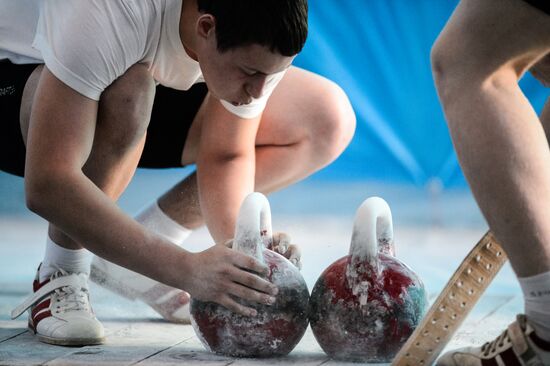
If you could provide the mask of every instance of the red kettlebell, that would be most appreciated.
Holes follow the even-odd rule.
[[[298,269],[283,256],[269,249],[272,245],[271,214],[268,200],[261,193],[252,193],[244,201],[239,212],[233,249],[247,254],[266,264],[269,268],[267,279],[279,288],[274,305],[240,302],[257,310],[258,316],[248,317],[237,314],[218,304],[191,299],[190,309],[193,328],[207,350],[220,354],[239,357],[266,357],[286,355],[295,347],[304,334],[308,324],[307,318],[309,294],[306,283]]]
[[[393,228],[390,208],[382,198],[373,197],[366,200],[357,211],[349,254],[333,263],[323,272],[313,288],[310,300],[310,322],[315,337],[325,352],[332,358],[348,361],[373,362],[390,362],[419,323],[426,310],[427,304],[427,295],[422,281],[412,270],[394,256],[393,235]]]

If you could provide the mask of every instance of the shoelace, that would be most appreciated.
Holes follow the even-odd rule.
[[[73,286],[67,286],[54,290],[58,297],[59,303],[56,307],[56,312],[78,311],[79,310],[90,311],[89,298],[88,290],[84,288],[77,288]],[[51,276],[51,279],[54,279],[58,277],[69,275],[69,273],[62,269],[58,267],[56,272]]]
[[[88,293],[86,289],[79,289],[71,286],[67,286],[60,289],[56,289],[55,292],[58,295],[59,305],[56,306],[56,310],[60,312],[64,312],[73,310],[75,311],[82,310],[89,311]]]
[[[502,333],[501,333],[497,338],[490,342],[485,343],[481,348],[482,353],[483,352],[484,357],[490,356],[489,355],[496,352],[497,348],[503,347],[505,343],[511,342],[511,340],[508,333],[508,329],[507,329]]]

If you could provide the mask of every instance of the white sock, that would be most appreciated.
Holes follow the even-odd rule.
[[[70,273],[83,273],[90,274],[91,253],[85,249],[67,249],[56,244],[48,235],[46,245],[45,255],[39,271],[39,281],[42,282],[47,279],[60,268]]]
[[[525,312],[530,324],[533,326],[537,335],[545,341],[550,341],[550,271],[530,277],[520,278],[518,279],[524,295],[525,301]]]
[[[136,220],[148,229],[165,237],[165,238],[178,245],[182,245],[186,238],[190,235],[192,231],[176,222],[163,212],[159,206],[156,200],[152,204],[144,209],[136,216]]]

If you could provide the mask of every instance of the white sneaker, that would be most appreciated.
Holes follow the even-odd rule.
[[[480,347],[470,347],[451,351],[443,355],[437,362],[438,366],[537,366],[550,366],[550,342],[546,342],[537,336],[524,315],[518,315],[517,320],[510,325],[501,335],[491,342],[486,343]]]
[[[89,296],[87,280],[87,275],[83,273],[74,273],[70,274],[60,269],[49,278],[40,284],[38,273],[33,283],[33,294],[19,306],[12,311],[12,320],[18,317],[29,308],[28,326],[37,336],[40,341],[51,344],[66,346],[80,346],[101,344],[105,342],[104,328],[95,316],[89,302]]]
[[[175,323],[190,324],[190,313],[189,309],[190,301],[190,295],[184,291],[168,286],[105,260],[95,255],[92,261],[90,279],[94,282],[130,300],[140,300],[146,303],[166,320]]]

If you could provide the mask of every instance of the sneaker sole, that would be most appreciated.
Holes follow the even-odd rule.
[[[95,338],[82,338],[68,339],[64,339],[49,337],[37,334],[36,335],[41,342],[54,345],[63,346],[83,346],[100,345],[105,343],[106,339],[105,337]]]

